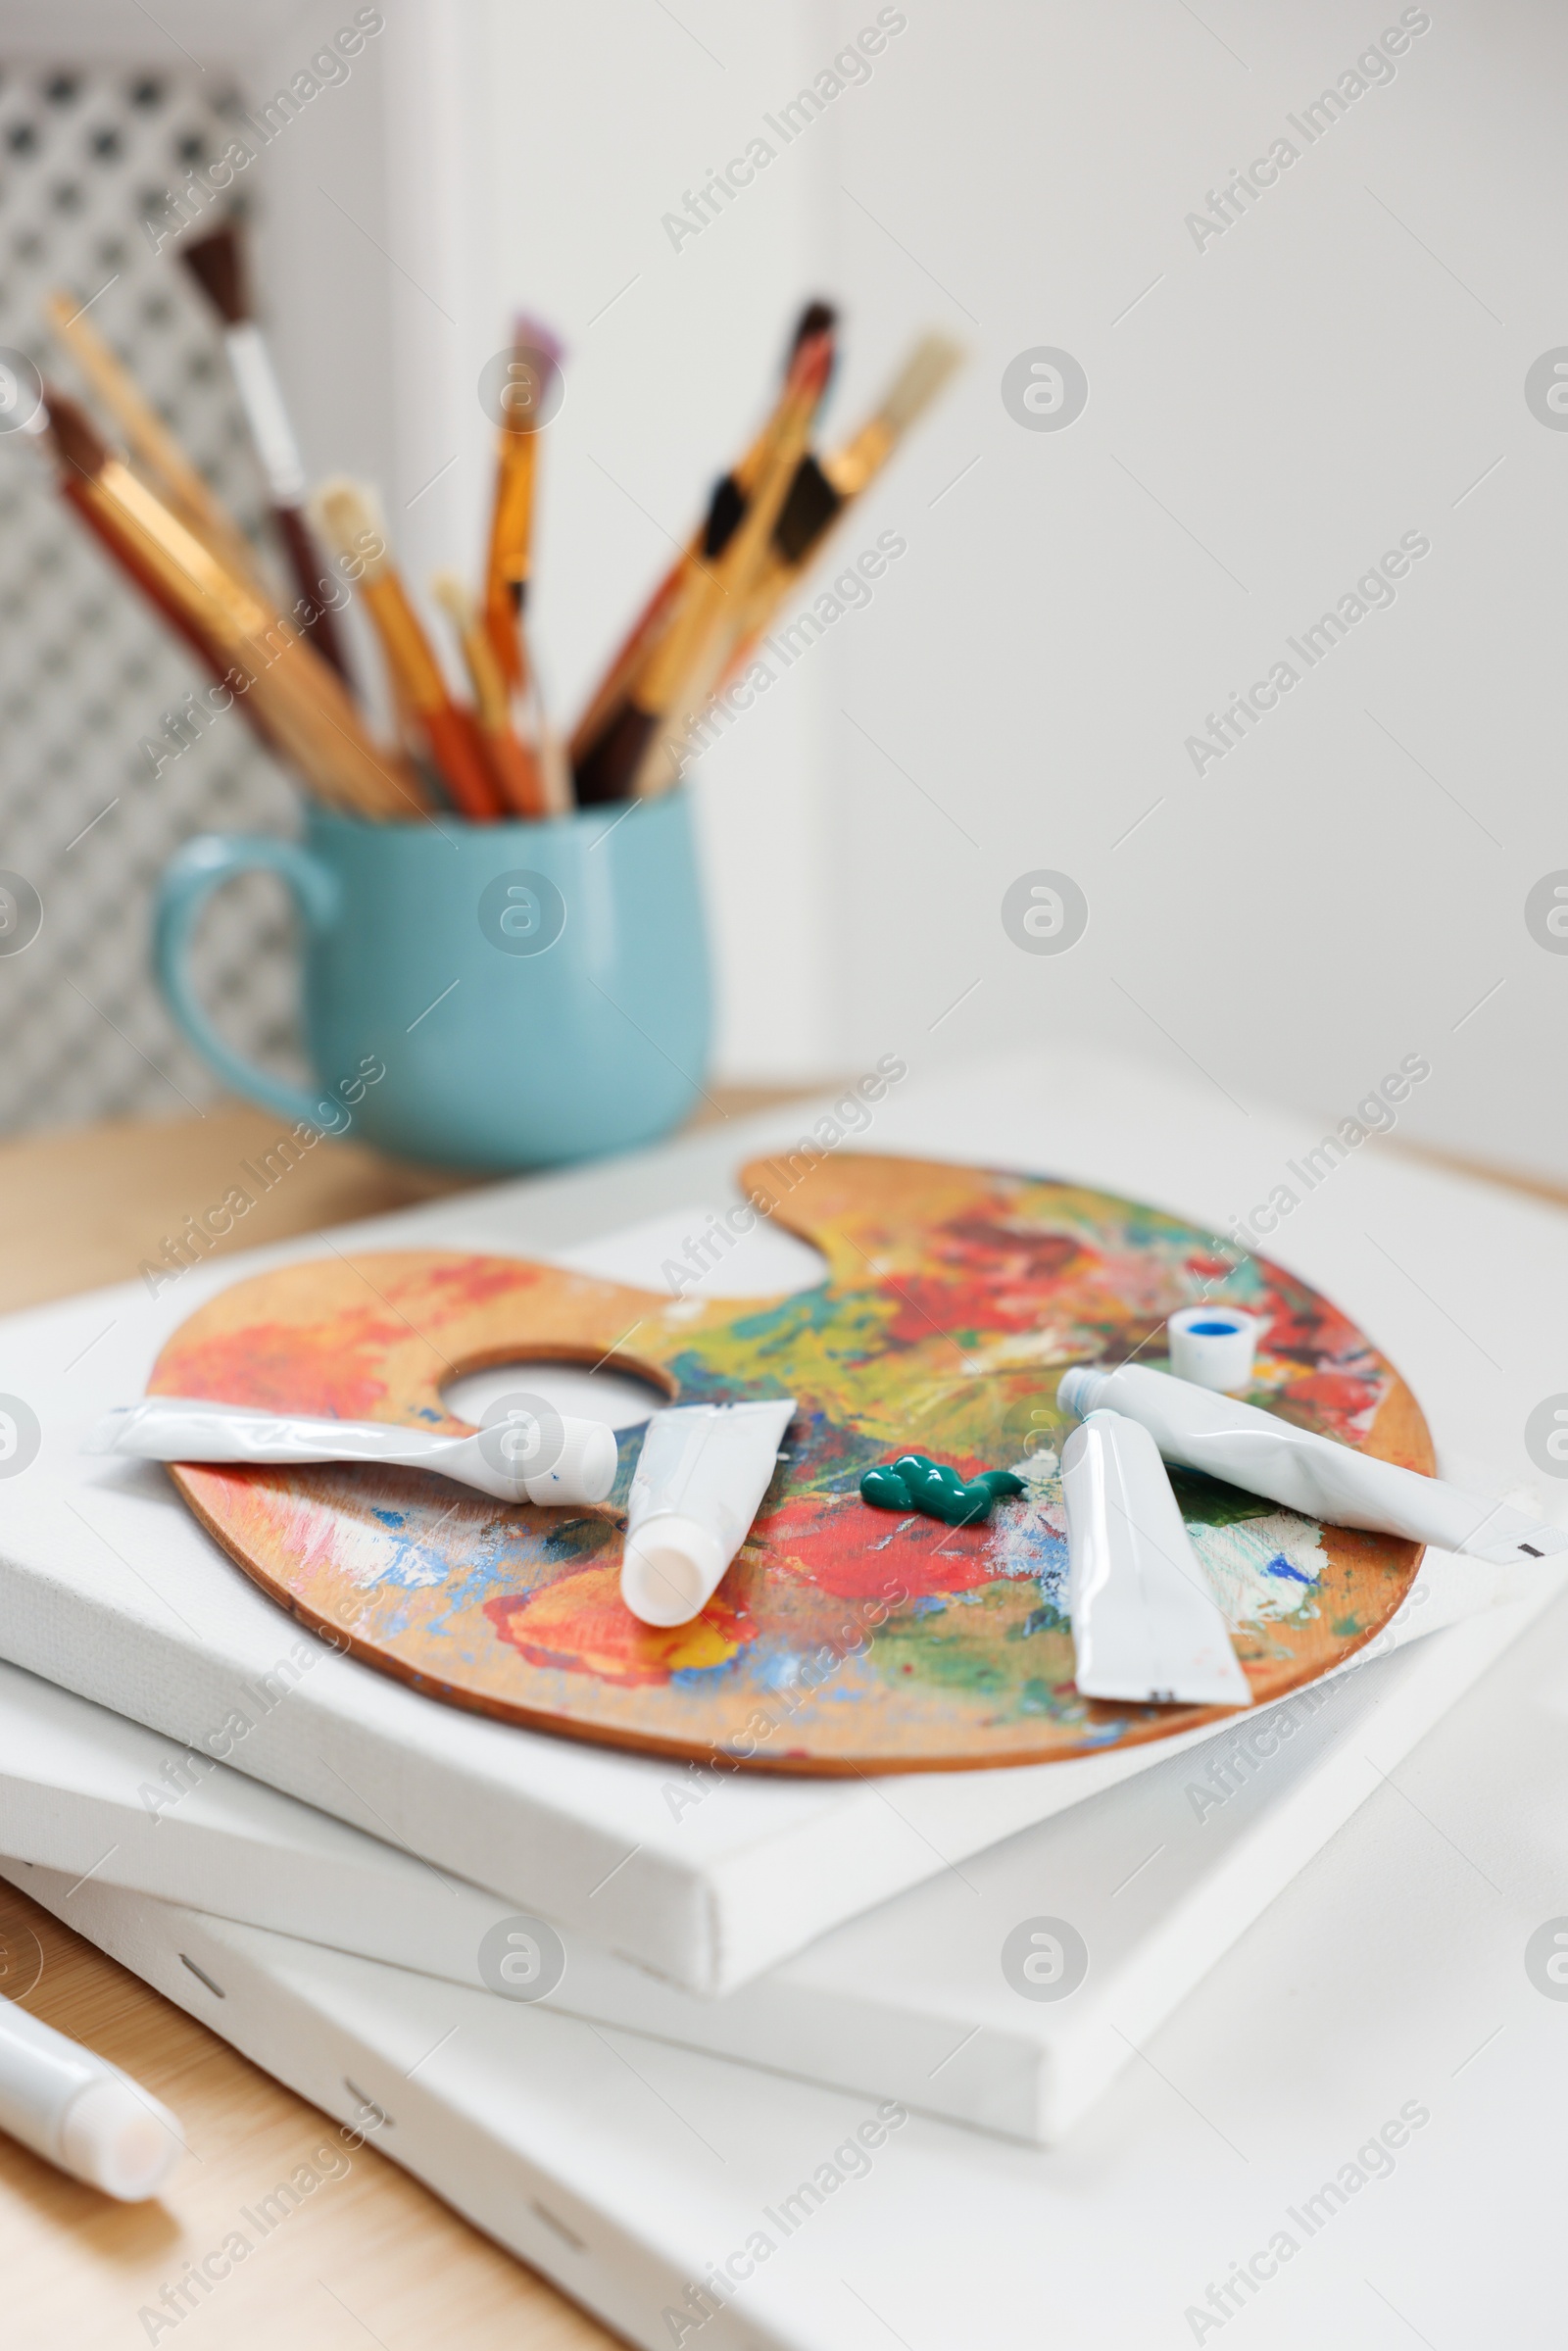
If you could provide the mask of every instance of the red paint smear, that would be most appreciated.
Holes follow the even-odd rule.
[[[1084,1245],[1073,1236],[1040,1231],[978,1218],[961,1218],[935,1229],[932,1253],[942,1261],[987,1271],[992,1278],[1036,1284],[1058,1281],[1069,1264],[1084,1251]]]
[[[632,1615],[619,1596],[619,1568],[594,1568],[567,1577],[536,1593],[500,1596],[484,1603],[484,1612],[498,1635],[534,1666],[593,1675],[597,1679],[628,1687],[667,1685],[675,1673],[727,1663],[741,1645],[757,1639],[758,1628],[747,1612],[716,1593],[693,1622],[672,1628],[648,1627]]]
[[[431,1268],[421,1268],[416,1278],[387,1285],[389,1296],[407,1296],[413,1293],[439,1294],[447,1303],[478,1305],[514,1291],[520,1293],[535,1288],[546,1277],[546,1268],[525,1266],[510,1261],[476,1257]]]
[[[270,1409],[339,1418],[366,1418],[388,1392],[383,1372],[388,1351],[407,1337],[405,1326],[380,1320],[368,1308],[338,1315],[330,1325],[316,1326],[265,1323],[173,1347],[162,1359],[153,1387],[155,1393],[248,1404]]]
[[[929,1341],[934,1332],[1025,1331],[1035,1328],[1043,1305],[1070,1269],[1080,1270],[1090,1254],[1073,1236],[1022,1229],[981,1217],[962,1217],[931,1230],[926,1248],[937,1268],[929,1273],[902,1273],[885,1282],[894,1312],[888,1336],[893,1344],[915,1347]]]
[[[1325,1370],[1288,1383],[1285,1393],[1290,1401],[1308,1405],[1328,1419],[1352,1421],[1374,1406],[1379,1399],[1379,1383],[1348,1374]]]
[[[871,1509],[857,1496],[807,1495],[787,1501],[760,1526],[775,1568],[781,1568],[833,1596],[846,1599],[913,1598],[966,1592],[990,1583],[997,1573],[987,1526],[951,1527],[922,1517],[906,1529],[895,1514]]]

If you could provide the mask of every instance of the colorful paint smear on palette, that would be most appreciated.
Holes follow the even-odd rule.
[[[614,1494],[599,1509],[549,1511],[494,1504],[421,1473],[348,1468],[175,1471],[196,1512],[248,1571],[302,1616],[346,1636],[359,1654],[438,1696],[507,1718],[608,1741],[802,1771],[929,1768],[1045,1759],[1189,1728],[1199,1710],[1096,1704],[1077,1693],[1067,1617],[1056,1378],[1078,1360],[1163,1362],[1162,1324],[1175,1307],[1222,1298],[1264,1323],[1252,1399],[1309,1427],[1418,1468],[1432,1467],[1425,1422],[1396,1373],[1342,1312],[1298,1280],[1160,1211],[1047,1178],[841,1152],[784,1183],[770,1161],[743,1170],[743,1189],[825,1255],[827,1277],[812,1290],[757,1301],[673,1299],[528,1261],[416,1251],[285,1268],[224,1292],[175,1334],[157,1366],[153,1390],[450,1427],[438,1389],[455,1371],[513,1357],[609,1360],[686,1401],[795,1394],[801,1408],[751,1539],[701,1617],[665,1632],[638,1624],[617,1594],[623,1507],[642,1434],[625,1434]],[[1203,1478],[1179,1476],[1182,1510],[1260,1701],[1312,1678],[1375,1635],[1404,1597],[1420,1555],[1412,1543],[1321,1527]],[[1015,1467],[1026,1489],[976,1527],[870,1511],[857,1494],[863,1470],[909,1447],[952,1463],[966,1477],[985,1467]]]

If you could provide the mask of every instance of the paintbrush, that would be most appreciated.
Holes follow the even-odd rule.
[[[320,486],[310,502],[311,518],[324,543],[340,558],[363,564],[359,589],[382,649],[395,695],[412,714],[426,756],[458,811],[474,821],[488,821],[506,812],[505,803],[485,759],[471,713],[454,703],[434,652],[392,561],[377,494],[368,486],[338,475]]]
[[[321,565],[303,512],[308,487],[302,459],[267,343],[253,316],[246,260],[238,220],[229,220],[201,238],[179,245],[179,257],[222,322],[228,360],[267,486],[271,509],[299,593],[298,619],[312,630],[317,650],[346,678],[347,667],[331,610],[321,601]]]
[[[78,406],[46,382],[44,407],[40,412],[41,432],[55,460],[57,488],[100,545],[217,681],[221,682],[225,674],[223,658],[212,635],[172,597],[135,549],[115,530],[89,492],[96,467],[86,473],[64,454],[68,448],[81,449],[97,437]]]
[[[63,492],[116,559],[230,689],[262,738],[297,768],[312,790],[331,804],[378,819],[425,812],[426,803],[411,770],[373,745],[337,676],[280,615],[223,563],[102,441],[78,404],[49,390],[50,437]]]
[[[638,722],[647,721],[643,747],[631,765],[629,788],[634,797],[649,797],[671,788],[684,770],[683,747],[691,720],[716,683],[743,625],[747,602],[804,454],[832,365],[833,339],[826,332],[808,337],[799,349],[769,429],[744,514],[718,562],[700,577],[650,662],[628,710]]]
[[[808,454],[800,466],[767,554],[749,596],[744,624],[725,672],[726,679],[742,668],[781,604],[794,590],[850,506],[871,485],[906,437],[964,361],[963,348],[940,335],[928,335],[911,349],[870,417],[843,447],[820,461]]]
[[[431,576],[430,592],[452,621],[467,669],[484,747],[497,782],[513,815],[537,819],[549,812],[545,784],[538,759],[514,729],[506,683],[492,640],[466,586],[455,571],[446,570]]]
[[[626,789],[609,734],[654,651],[701,569],[720,558],[743,514],[766,441],[766,428],[712,489],[706,517],[657,587],[622,643],[579,719],[569,744],[579,801],[588,803],[616,797]],[[802,313],[787,354],[786,370],[808,336],[834,333],[837,313],[828,304],[814,300]]]
[[[495,486],[483,599],[483,620],[510,694],[519,693],[528,678],[525,610],[531,568],[532,527],[539,432],[560,373],[563,347],[548,328],[522,316],[514,321],[513,359],[499,396],[504,419],[498,435]]]
[[[57,292],[45,298],[44,311],[56,334],[118,425],[135,459],[144,467],[176,514],[236,574],[263,592],[255,551],[97,328],[69,297]]]
[[[659,773],[664,773],[660,742],[679,720],[682,699],[694,678],[710,667],[715,647],[727,652],[726,618],[740,613],[739,596],[751,579],[787,494],[832,362],[832,335],[824,330],[807,337],[796,350],[782,393],[760,439],[741,521],[728,535],[716,562],[695,562],[666,621],[635,674],[633,685],[576,775],[579,802],[612,800],[634,792],[644,771],[651,783],[650,751],[660,753]]]

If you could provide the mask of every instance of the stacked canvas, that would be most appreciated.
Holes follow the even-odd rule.
[[[1023,1769],[838,1782],[710,1773],[555,1739],[444,1707],[303,1636],[195,1527],[160,1470],[79,1458],[78,1436],[104,1408],[137,1395],[168,1332],[262,1257],[194,1269],[157,1298],[132,1286],[0,1325],[0,1389],[26,1396],[44,1431],[39,1459],[7,1490],[0,1570],[0,1767],[7,1875],[345,2120],[369,2096],[388,2149],[640,2342],[858,2342],[858,2318],[811,2316],[821,2279],[797,2263],[784,2300],[703,2277],[759,2234],[794,2237],[750,2202],[756,2146],[718,2196],[683,2178],[599,2080],[609,2032],[650,2080],[741,2115],[768,2073],[826,2087],[765,2090],[767,2133],[850,2131],[835,2187],[899,2173],[912,2194],[1002,2199],[1056,2140],[1366,1795],[1556,1593],[1552,1570],[1523,1581],[1434,1554],[1379,1654],[1271,1708],[1160,1744]],[[1555,1216],[1382,1152],[1347,1165],[1278,1251],[1340,1301],[1407,1373],[1435,1430],[1441,1470],[1503,1490],[1527,1477],[1523,1424],[1551,1382],[1546,1347],[1524,1303],[1568,1270],[1568,1246]],[[1070,1057],[915,1092],[882,1106],[873,1149],[1037,1169],[1143,1198],[1218,1230],[1303,1143],[1292,1120],[1233,1117],[1170,1081]],[[762,1124],[569,1179],[500,1187],[361,1229],[353,1246],[449,1246],[546,1256],[645,1285],[714,1205],[747,1150],[777,1148],[779,1126]],[[814,1280],[813,1254],[765,1228],[735,1249],[710,1286],[751,1296]],[[456,2023],[457,2073],[439,2088],[376,2088],[407,2042],[410,2066]],[[811,2236],[831,2262],[883,2196],[855,2187]],[[568,2124],[569,2085],[587,2068],[594,2095]],[[1467,1297],[1454,1268],[1485,1262],[1486,1289]]]
[[[1133,2052],[1427,1730],[1541,1611],[1545,1592],[1316,1684],[1114,1788],[933,1875],[716,1999],[669,1983],[588,1939],[220,1765],[195,1766],[187,1749],[12,1668],[0,1668],[0,1808],[6,1870],[26,1889],[35,1864],[58,1875],[43,1897],[73,1924],[85,1888],[109,1884],[487,1992],[512,2010],[534,2005],[872,2096],[1039,2145],[1056,2141],[1126,2065]],[[222,2029],[223,2010],[192,2003]]]
[[[1529,1956],[1562,1898],[1561,1723],[1568,1706],[1568,1620],[1559,1606],[1523,1639],[1215,1968],[1062,2146],[1045,2150],[926,2117],[898,2098],[818,2086],[431,1977],[61,1873],[6,1864],[15,1882],[315,2103],[322,2114],[317,2194],[353,2173],[364,2136],[645,2351],[871,2351],[891,2340],[923,2351],[973,2342],[1121,2347],[1204,2342],[1246,2316],[1239,2341],[1301,2351],[1330,2340],[1378,2351],[1415,2325],[1431,2343],[1555,2340],[1550,2265],[1507,2262],[1481,2277],[1446,2249],[1468,2247],[1474,2228],[1550,2231],[1557,2172],[1558,2108],[1539,2091],[1557,2062],[1563,2012]],[[1354,1721],[1355,1743],[1375,1775],[1393,1764],[1385,1706]],[[1272,1850],[1283,1826],[1258,1816],[1260,1845]],[[1367,1674],[1412,1663],[1426,1642]]]

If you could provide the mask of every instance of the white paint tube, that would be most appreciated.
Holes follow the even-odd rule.
[[[560,1416],[541,1398],[527,1411],[501,1399],[501,1417],[467,1438],[400,1423],[365,1422],[284,1414],[200,1399],[159,1396],[109,1412],[90,1432],[81,1449],[177,1463],[360,1463],[431,1470],[505,1501],[552,1506],[592,1504],[606,1499],[613,1486],[617,1460],[615,1433],[605,1423]]]
[[[639,1462],[631,1484],[620,1591],[627,1608],[645,1623],[664,1628],[682,1624],[699,1615],[743,1543],[773,1475],[780,1444],[797,1405],[793,1397],[728,1404],[704,1404],[661,1410],[648,1421]]]
[[[0,2128],[62,2169],[119,2200],[139,2201],[154,2194],[182,2152],[178,2123],[167,2107],[105,2061],[9,2000],[0,1998]]]
[[[1106,1370],[1078,1365],[1061,1377],[1057,1394],[1064,1407],[1082,1417],[1102,1407],[1127,1415],[1148,1430],[1165,1460],[1190,1467],[1327,1523],[1397,1536],[1497,1565],[1528,1564],[1568,1551],[1568,1534],[1517,1510],[1296,1427],[1276,1415],[1143,1366],[1129,1364]]]
[[[1244,1706],[1251,1703],[1251,1691],[1188,1534],[1158,1449],[1144,1427],[1114,1411],[1096,1409],[1069,1436],[1060,1458],[1069,1545],[1069,1596],[1077,1688],[1085,1696],[1135,1702]]]

